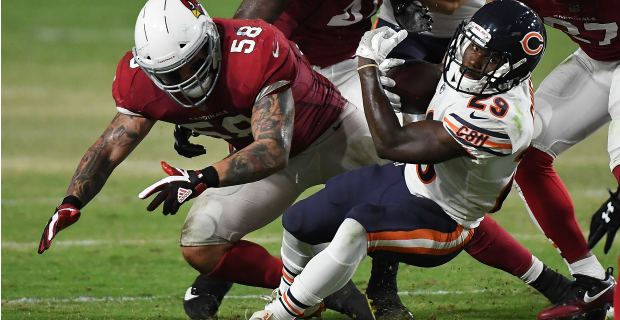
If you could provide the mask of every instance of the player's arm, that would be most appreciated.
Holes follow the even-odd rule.
[[[434,12],[439,13],[450,15],[452,14],[467,2],[467,0],[419,0],[422,4],[428,7],[430,12]],[[403,0],[391,0],[394,1],[405,1]]]
[[[379,76],[378,69],[374,67],[366,67],[359,70],[365,114],[377,153],[379,157],[399,162],[432,164],[463,156],[470,156],[468,152],[450,135],[441,122],[437,121],[427,120],[408,124],[402,128],[392,108],[392,107],[379,82]],[[376,63],[372,60],[359,57],[359,67]]]
[[[285,9],[290,0],[244,0],[234,15],[232,19],[261,19],[272,24],[276,22]]]
[[[129,155],[150,131],[155,121],[140,117],[117,113],[109,125],[98,140],[88,149],[79,164],[72,178],[66,196],[72,195],[76,197],[80,200],[82,207],[92,200],[99,192],[102,188],[114,169]]]
[[[291,88],[282,92],[265,96],[253,107],[251,122],[252,133],[255,141],[251,144],[232,155],[213,165],[219,176],[219,187],[242,184],[260,180],[288,166],[288,161],[293,133],[294,103]]]
[[[58,232],[78,221],[81,214],[80,210],[96,196],[102,188],[114,169],[129,155],[148,133],[155,122],[144,118],[118,113],[114,118],[101,136],[86,152],[79,164],[72,178],[65,197],[44,229],[38,251],[42,253],[50,247],[52,240]]]
[[[147,207],[147,211],[154,211],[162,202],[164,215],[170,214],[174,215],[183,203],[200,195],[206,188],[215,187],[223,187],[248,183],[260,180],[286,167],[288,163],[293,132],[294,103],[291,88],[282,92],[268,95],[259,100],[253,107],[251,126],[254,142],[222,160],[201,170],[186,170],[172,167],[162,161],[163,170],[170,175],[145,189],[139,196],[143,200],[154,194],[159,193]]]

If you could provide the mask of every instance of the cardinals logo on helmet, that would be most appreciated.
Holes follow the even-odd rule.
[[[204,11],[201,5],[195,0],[181,0],[182,3],[190,10],[191,10],[195,17],[198,18],[202,15],[204,15]]]
[[[520,42],[525,52],[530,55],[535,55],[541,52],[544,46],[544,42],[543,38],[541,34],[537,32],[528,32]]]

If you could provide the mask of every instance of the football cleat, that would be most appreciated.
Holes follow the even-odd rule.
[[[375,320],[375,319],[367,298],[355,285],[350,279],[344,287],[328,296],[323,301],[326,308],[348,316],[352,319],[359,320]]]
[[[613,303],[613,299],[616,282],[612,275],[614,268],[608,268],[605,279],[601,280],[587,276],[578,274],[574,275],[575,280],[567,290],[566,294],[561,299],[561,300],[551,307],[540,312],[537,318],[539,320],[552,320],[556,319],[567,320],[579,319],[583,317],[595,317],[598,310],[607,310]]]
[[[553,304],[558,303],[563,296],[567,291],[572,282],[569,279],[544,265],[543,270],[537,279],[529,284],[531,286],[542,294]]]
[[[274,314],[274,313],[268,310],[261,310],[253,313],[252,316],[247,320],[275,320],[277,319]]]
[[[326,310],[324,302],[319,303],[314,305],[304,310],[302,315],[295,319],[301,319],[322,318],[322,312]],[[265,311],[269,311],[269,309],[278,308],[273,304],[277,305],[279,304],[286,309],[285,304],[291,306],[280,298],[283,296],[280,293],[279,289],[274,289],[269,297],[263,298],[268,301],[267,305],[265,307]]]
[[[192,319],[205,319],[213,317],[216,314],[225,294],[229,291],[232,286],[232,282],[225,281],[219,278],[202,275],[199,275],[196,279],[192,286],[188,288],[185,294],[183,303],[184,309],[188,317]]]

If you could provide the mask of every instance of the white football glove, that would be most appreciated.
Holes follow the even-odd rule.
[[[386,59],[379,65],[379,69],[382,75],[380,78],[380,84],[383,86],[384,92],[389,100],[393,108],[396,113],[401,113],[401,107],[400,96],[385,89],[390,88],[395,86],[395,81],[384,75],[392,68],[404,64],[406,60],[400,59]]]
[[[383,62],[390,51],[403,40],[407,37],[407,30],[402,30],[397,32],[386,26],[380,28],[368,31],[363,36],[356,52],[356,56],[362,57],[374,60],[377,64],[381,64]]]

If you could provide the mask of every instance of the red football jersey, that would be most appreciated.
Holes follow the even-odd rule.
[[[326,67],[353,57],[361,38],[365,32],[371,29],[371,22],[370,18],[374,15],[383,0],[294,0],[289,2],[285,11],[275,24],[290,40],[295,42],[313,65]]]
[[[132,53],[128,52],[119,63],[113,87],[113,94],[119,111],[125,113],[176,124],[181,124],[202,134],[224,139],[238,150],[245,147],[254,141],[251,130],[252,109],[258,96],[280,92],[291,87],[295,105],[293,137],[290,155],[292,157],[302,152],[329,128],[341,113],[346,102],[334,85],[321,75],[313,71],[308,61],[295,46],[287,40],[277,28],[261,20],[245,20],[213,19],[220,34],[222,53],[221,71],[214,88],[207,100],[205,110],[183,107],[176,103],[163,91],[159,89],[134,61]]]
[[[600,61],[615,61],[620,60],[620,41],[618,37],[618,27],[620,23],[620,1],[610,0],[573,1],[569,3],[565,1],[533,0],[520,0],[535,11],[543,20],[545,24],[564,32],[592,59]]]

